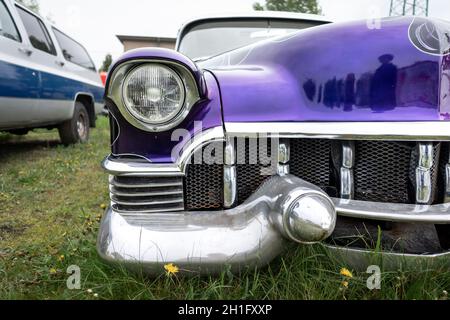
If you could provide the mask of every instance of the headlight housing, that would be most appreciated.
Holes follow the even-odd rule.
[[[125,119],[134,126],[145,131],[156,132],[166,131],[175,127],[185,119],[194,104],[201,99],[197,83],[191,72],[183,65],[172,61],[158,60],[151,60],[134,60],[123,63],[112,73],[107,95],[114,102]]]
[[[123,86],[123,90],[122,94],[125,105],[132,115],[142,122],[155,125],[166,123],[175,118],[183,107],[185,96],[185,88],[181,78],[174,70],[164,65],[163,64],[146,64],[131,70],[126,77]]]

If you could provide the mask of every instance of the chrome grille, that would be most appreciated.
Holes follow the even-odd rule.
[[[355,191],[355,199],[360,200],[378,202],[407,203],[413,203],[411,195],[413,192],[410,181],[410,176],[412,153],[416,143],[411,143],[384,141],[356,141],[356,160],[354,169]]]
[[[113,209],[123,214],[132,213],[154,213],[179,211],[184,210],[183,185],[182,177],[131,177],[110,176],[110,193]]]
[[[438,195],[438,201],[436,202],[444,202],[445,198],[445,190],[447,189],[446,180],[446,167],[450,162],[450,142],[445,142],[447,143],[442,143],[441,150],[440,154],[441,154],[439,166],[438,183],[439,194]]]
[[[291,148],[290,163],[290,173],[295,175],[307,181],[316,185],[325,190],[328,190],[331,186],[331,140],[319,139],[291,139],[290,144]]]
[[[207,165],[209,164],[192,164],[187,167],[185,187],[186,193],[186,208],[189,210],[216,209],[222,208],[223,188],[223,166],[215,164]]]
[[[191,164],[188,165],[186,171],[185,185],[186,195],[186,209],[191,210],[195,210],[218,209],[222,208],[223,190],[223,167],[222,163],[223,155],[223,142],[215,142],[202,148],[191,158]],[[212,157],[222,160],[217,164]],[[201,159],[201,163],[196,163],[197,159]],[[205,152],[206,148],[210,148],[209,151]],[[200,151],[202,154],[198,154]]]
[[[433,165],[431,169],[432,188],[435,192],[432,193],[432,196],[429,204],[433,204],[439,196],[438,192],[436,192],[438,186],[438,180],[440,161],[441,147],[441,143],[435,143],[433,150]],[[414,191],[416,187],[415,169],[419,161],[419,154],[417,148],[413,148],[411,157],[410,172],[409,176]],[[410,200],[414,203],[414,197]]]
[[[260,146],[258,140],[253,138],[248,138],[244,140],[245,144],[244,153],[238,151],[242,146],[239,146],[236,142],[237,154],[237,161],[238,163],[236,167],[237,177],[237,190],[238,204],[242,204],[250,195],[254,193],[265,180],[273,174],[270,169],[264,161],[259,157],[261,151],[266,157],[271,157],[272,153],[270,140],[266,139],[266,150],[260,150]]]

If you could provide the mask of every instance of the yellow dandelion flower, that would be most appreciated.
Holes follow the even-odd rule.
[[[107,205],[106,207],[106,204],[102,203],[101,205],[100,203],[100,208],[102,209],[106,209]]]
[[[345,277],[352,278],[353,278],[353,276],[351,272],[347,269],[346,268],[342,268],[340,271],[340,274]]]
[[[64,255],[60,255],[58,258],[58,261],[62,262],[64,260],[65,256]]]
[[[342,285],[344,288],[348,288],[349,284],[349,282],[348,281],[344,281],[343,280]]]
[[[167,263],[164,267],[164,268],[166,271],[168,275],[170,275],[175,274],[179,272],[179,268],[172,263],[168,264]]]
[[[50,274],[56,274],[57,272],[58,271],[54,268],[52,268],[48,271],[50,271]]]

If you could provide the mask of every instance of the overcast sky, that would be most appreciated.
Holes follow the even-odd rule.
[[[117,34],[130,35],[175,37],[180,26],[183,22],[197,16],[212,13],[221,13],[251,11],[252,5],[256,0],[76,0],[39,0],[42,15],[51,18],[61,29],[86,46],[97,66],[100,66],[105,55],[110,52],[115,59],[122,53],[123,47],[116,37]],[[380,16],[387,16],[389,12],[390,0],[319,0],[324,15],[336,20],[348,20],[363,19],[367,17]],[[450,20],[450,0],[430,0],[430,16],[437,17]]]

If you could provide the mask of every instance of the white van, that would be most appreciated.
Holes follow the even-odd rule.
[[[47,21],[13,0],[0,0],[0,131],[5,131],[16,134],[25,134],[30,130],[36,128],[58,128],[62,142],[68,144],[87,141],[89,135],[89,128],[95,126],[96,115],[103,111],[103,98],[104,88],[93,62],[85,48]]]

